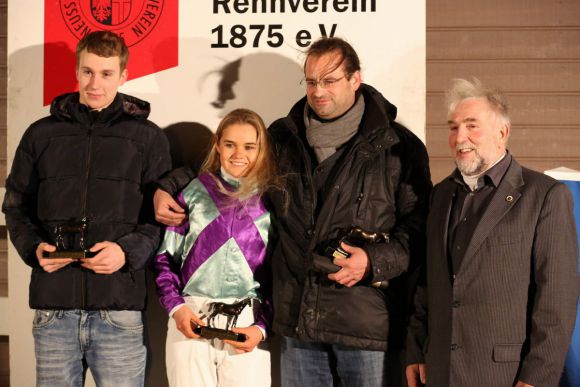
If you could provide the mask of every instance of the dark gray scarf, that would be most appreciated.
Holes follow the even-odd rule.
[[[306,137],[309,144],[314,150],[319,163],[323,161],[334,154],[338,148],[352,138],[357,131],[364,113],[365,108],[364,97],[360,95],[353,106],[342,116],[332,121],[320,121],[310,110],[308,104],[305,104],[304,115],[304,120],[306,128]]]

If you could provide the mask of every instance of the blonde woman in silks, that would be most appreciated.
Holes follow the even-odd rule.
[[[168,324],[166,351],[167,374],[170,386],[271,386],[269,351],[258,348],[258,344],[266,339],[271,320],[271,276],[267,256],[267,245],[270,228],[270,216],[260,197],[275,179],[265,125],[257,113],[244,109],[237,109],[225,116],[218,127],[213,146],[201,169],[199,176],[191,181],[178,196],[177,201],[188,213],[188,219],[180,226],[166,228],[164,239],[155,261],[157,289],[161,304],[172,318]],[[225,329],[233,322],[224,315],[212,313],[218,303],[233,304],[247,300],[232,331],[243,335],[244,341],[223,340],[215,338],[207,339],[195,333],[193,328],[207,326],[209,316],[212,327]]]

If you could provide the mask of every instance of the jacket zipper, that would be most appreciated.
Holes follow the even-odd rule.
[[[310,227],[309,229],[311,232],[309,236],[310,240],[309,252],[313,250],[315,238],[315,229],[314,214],[316,206],[317,199],[316,194],[313,183],[312,164],[310,158],[308,154],[305,146],[300,138],[296,132],[292,131],[296,142],[300,144],[300,148],[302,151],[302,157],[305,161],[307,174],[311,191],[312,202],[312,206],[310,210]],[[295,331],[300,338],[304,333],[305,329],[303,319],[299,317],[298,321],[298,325],[295,327]],[[304,288],[301,293],[301,298],[304,297]],[[302,316],[302,305],[301,310],[298,316]]]
[[[88,187],[90,171],[91,157],[92,129],[92,123],[90,128],[89,126],[88,132],[87,151],[87,156],[85,168],[85,187],[83,201],[83,205],[81,213],[82,213],[82,220],[86,221],[87,219],[86,208],[87,210],[88,195],[89,187]]]
[[[82,221],[86,222],[88,217],[86,212],[87,208],[89,185],[91,158],[92,129],[93,123],[88,129],[87,154],[85,173],[85,188],[83,200],[82,215]],[[85,309],[86,305],[86,272],[84,268],[81,268],[81,299],[82,309]]]

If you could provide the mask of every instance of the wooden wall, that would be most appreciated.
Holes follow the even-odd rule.
[[[6,174],[7,135],[7,0],[0,0],[0,187],[4,187]],[[8,297],[7,251],[6,228],[0,225],[0,297]],[[9,336],[0,336],[0,386],[10,387],[9,372]],[[0,319],[4,315],[5,311],[0,311]]]
[[[488,85],[502,89],[507,95],[511,106],[512,132],[508,148],[524,166],[540,171],[562,166],[580,170],[580,0],[438,0],[427,2],[427,124],[426,131],[427,145],[430,156],[433,181],[437,182],[449,174],[454,167],[447,142],[448,133],[446,111],[444,104],[444,91],[450,86],[450,79],[476,76]]]
[[[0,186],[2,189],[5,185],[6,172],[7,138],[7,0],[0,0]],[[0,224],[0,297],[8,297],[7,258],[6,228]]]

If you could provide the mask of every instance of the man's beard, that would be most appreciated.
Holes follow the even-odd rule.
[[[485,165],[484,161],[477,152],[477,150],[473,150],[475,157],[470,160],[460,160],[456,159],[455,162],[457,167],[462,174],[469,176],[476,175],[480,173],[484,170]]]

